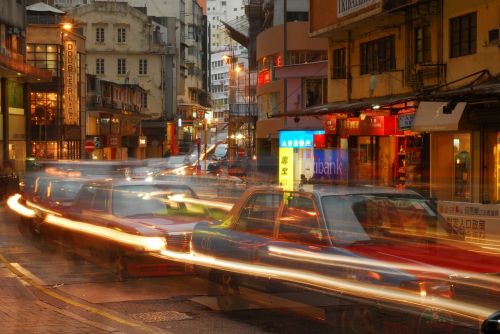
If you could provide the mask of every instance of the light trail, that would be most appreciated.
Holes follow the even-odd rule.
[[[183,194],[175,194],[167,197],[169,200],[178,203],[183,203],[198,204],[203,205],[210,208],[218,208],[226,211],[230,211],[233,206],[233,204],[214,201],[198,199],[189,197],[185,197],[185,195]]]
[[[331,291],[365,299],[381,300],[423,309],[431,308],[451,313],[471,320],[482,321],[497,310],[451,299],[433,296],[430,298],[422,297],[417,293],[413,293],[387,286],[370,284],[331,277],[297,269],[291,269],[254,264],[250,264],[229,260],[224,260],[198,253],[184,253],[162,250],[159,257],[169,260],[176,261],[249,275],[263,277],[269,279],[273,278],[297,283],[327,291]]]
[[[21,199],[21,194],[16,194],[12,196],[7,200],[7,203],[10,209],[25,217],[29,218],[33,218],[37,215],[36,214],[34,210],[28,208],[20,203],[19,202],[20,197]]]
[[[283,257],[292,260],[299,261],[303,261],[325,265],[346,267],[363,270],[370,270],[375,267],[381,268],[383,273],[391,273],[390,269],[399,269],[411,272],[417,272],[419,276],[436,279],[443,278],[431,275],[436,274],[443,275],[446,280],[451,277],[462,278],[468,277],[467,281],[457,281],[462,284],[488,289],[491,289],[491,285],[486,285],[486,283],[500,286],[500,277],[491,275],[471,272],[459,271],[453,269],[427,264],[422,264],[418,265],[383,261],[373,259],[359,258],[348,256],[324,254],[320,254],[303,250],[296,250],[273,246],[268,246],[270,256]],[[471,279],[477,280],[472,282]]]
[[[139,247],[140,248],[147,252],[151,252],[160,251],[166,247],[166,242],[165,238],[159,237],[150,237],[130,234],[130,233],[123,232],[110,228],[77,221],[48,214],[44,222],[60,227],[79,232],[96,236],[131,246]]]

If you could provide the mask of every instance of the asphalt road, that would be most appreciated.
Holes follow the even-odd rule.
[[[249,309],[223,312],[217,310],[215,298],[207,296],[207,283],[203,278],[188,274],[151,278],[130,278],[123,282],[117,281],[110,269],[99,267],[63,251],[35,243],[27,236],[21,234],[18,228],[19,219],[3,203],[0,207],[0,254],[14,275],[20,275],[29,278],[29,282],[39,290],[35,295],[42,302],[48,303],[66,312],[73,312],[75,317],[88,317],[89,309],[97,309],[98,316],[90,319],[93,323],[102,322],[104,326],[109,325],[109,321],[113,320],[118,332],[129,333],[143,332],[151,328],[153,332],[188,333],[327,333],[335,333],[335,329],[322,322],[277,309],[264,308],[251,305]],[[55,333],[60,326],[60,333],[79,333],[84,331],[54,321]],[[144,324],[137,330],[133,331],[127,326],[130,322]],[[35,328],[22,333],[41,332]],[[24,310],[20,309],[17,314],[21,320]],[[58,320],[63,321],[64,317]]]

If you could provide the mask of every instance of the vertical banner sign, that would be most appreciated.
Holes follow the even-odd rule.
[[[65,125],[79,125],[79,113],[78,90],[78,82],[77,77],[78,73],[77,64],[77,57],[76,42],[68,40],[64,42],[64,83],[64,95],[63,93],[64,101],[63,116],[64,120],[63,121]]]
[[[284,189],[289,190],[293,190],[294,182],[294,148],[279,148],[279,183]]]

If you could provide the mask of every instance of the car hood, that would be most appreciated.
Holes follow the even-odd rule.
[[[131,222],[138,223],[145,226],[150,227],[154,227],[155,229],[162,230],[166,232],[191,232],[196,224],[201,221],[199,217],[188,217],[184,216],[182,217],[174,217],[176,218],[165,217],[137,218],[130,219]]]
[[[500,273],[500,256],[496,256],[477,252],[481,249],[461,247],[447,244],[429,244],[409,242],[391,242],[375,242],[371,243],[351,244],[347,249],[362,256],[381,261],[404,265],[414,268],[411,272],[418,276],[418,272],[427,273],[431,272],[436,273],[436,267],[440,268],[438,276],[454,274],[458,272],[483,273]]]

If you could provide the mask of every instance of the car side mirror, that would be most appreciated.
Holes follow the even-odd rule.
[[[498,311],[489,316],[483,323],[481,327],[481,332],[487,334],[492,334],[496,333],[496,334],[500,333],[500,311]]]

